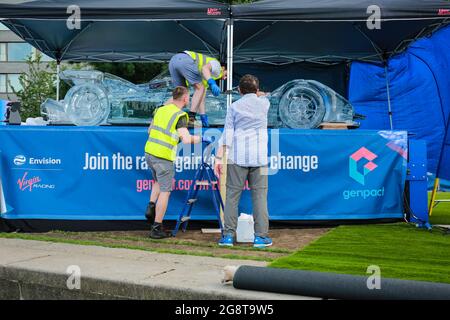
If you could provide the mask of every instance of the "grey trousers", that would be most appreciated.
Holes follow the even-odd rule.
[[[265,237],[268,235],[269,223],[267,204],[268,178],[267,171],[267,167],[242,167],[235,164],[227,164],[227,170],[226,193],[226,198],[224,210],[224,234],[235,236],[236,232],[238,217],[238,207],[241,194],[245,185],[246,178],[248,180],[251,191],[255,236]]]

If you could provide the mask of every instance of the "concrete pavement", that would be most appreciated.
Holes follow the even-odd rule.
[[[227,265],[241,265],[264,266],[266,262],[168,254],[135,250],[110,248],[14,239],[0,239],[0,299],[198,299],[255,299],[259,300],[288,299],[310,299],[306,297],[234,289],[231,285],[224,285],[220,283],[223,267]],[[80,289],[69,289],[77,286],[77,271],[80,271]]]

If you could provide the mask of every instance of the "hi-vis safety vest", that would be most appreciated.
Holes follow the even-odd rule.
[[[170,104],[165,106],[158,108],[154,117],[152,125],[150,128],[149,137],[145,147],[145,152],[154,156],[168,160],[173,161],[176,159],[177,146],[179,141],[179,136],[176,129],[176,124],[181,117],[186,117],[186,121],[188,121],[188,116],[186,112],[182,111],[174,104]]]
[[[213,60],[219,61],[217,59],[198,53],[191,51],[183,51],[187,54],[196,62],[199,72],[202,77],[202,82],[206,89],[207,88],[209,87],[207,81],[209,79],[203,79],[202,68],[203,66]],[[213,77],[214,80],[218,80],[218,79],[222,78],[223,74],[223,70],[222,69],[218,77]],[[186,84],[189,85],[187,81],[186,80]]]

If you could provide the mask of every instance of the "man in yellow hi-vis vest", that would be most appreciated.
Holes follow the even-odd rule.
[[[205,108],[205,103],[206,89],[209,87],[214,96],[220,95],[220,89],[216,82],[219,79],[226,79],[227,72],[217,59],[195,52],[186,50],[173,56],[169,63],[169,70],[172,80],[174,86],[194,86],[194,91],[189,116],[190,124],[194,123],[197,112],[200,114],[200,118],[204,127],[208,127],[208,120]]]
[[[172,183],[175,171],[173,162],[175,161],[177,152],[177,146],[180,140],[186,144],[193,144],[203,142],[211,143],[211,138],[191,135],[187,128],[188,120],[188,116],[186,112],[182,111],[182,108],[189,103],[189,92],[187,88],[178,86],[173,90],[171,103],[157,109],[149,128],[148,132],[149,136],[145,146],[145,159],[153,175],[154,183],[151,189],[150,200],[145,214],[147,219],[151,224],[150,238],[159,239],[169,237],[171,233],[166,233],[162,227],[163,220],[172,188]]]

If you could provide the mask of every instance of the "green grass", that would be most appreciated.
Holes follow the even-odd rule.
[[[84,240],[57,238],[49,236],[37,234],[13,233],[0,233],[0,238],[31,240],[59,243],[64,243],[80,245],[97,246],[113,248],[119,248],[164,253],[178,254],[185,255],[204,256],[231,259],[261,261],[265,261],[269,262],[273,260],[272,258],[263,256],[241,255],[225,253],[221,254],[210,253],[204,251],[186,250],[170,248],[149,248],[136,245],[120,244],[115,244],[89,240]]]
[[[361,275],[368,275],[366,271],[368,266],[375,265],[380,267],[382,277],[427,281],[450,283],[450,235],[445,236],[441,230],[436,229],[430,232],[405,223],[392,224],[347,226],[339,226],[294,254],[274,260],[269,266],[274,267]]]
[[[439,203],[435,208],[434,206],[430,220],[431,224],[437,224],[450,225],[450,203]],[[450,199],[450,192],[438,192],[436,199]],[[431,195],[431,192],[429,192],[429,199]]]

